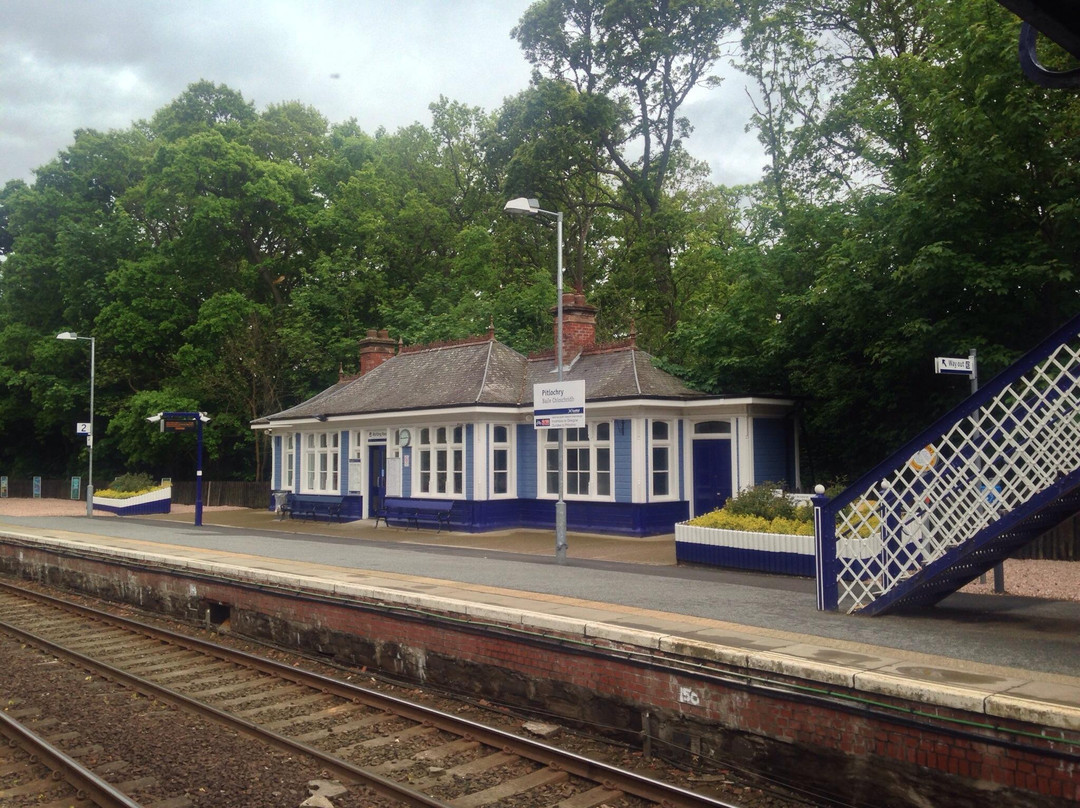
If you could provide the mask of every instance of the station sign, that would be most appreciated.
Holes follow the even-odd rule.
[[[534,385],[533,399],[534,405],[534,429],[557,428],[583,428],[585,424],[585,380],[565,381],[546,382]]]
[[[939,374],[971,375],[973,372],[973,360],[969,357],[960,358],[952,357],[935,357],[935,372]]]

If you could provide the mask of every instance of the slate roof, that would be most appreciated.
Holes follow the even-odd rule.
[[[470,343],[410,350],[390,358],[359,378],[338,383],[295,407],[255,420],[256,425],[282,420],[483,405],[515,407],[531,405],[533,384],[554,380],[555,359],[548,357],[528,359],[495,339]],[[669,374],[653,366],[652,357],[632,346],[609,349],[588,349],[564,370],[564,380],[585,379],[587,401],[648,397],[684,400],[706,397]]]

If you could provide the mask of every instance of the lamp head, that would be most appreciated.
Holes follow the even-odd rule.
[[[540,212],[539,201],[533,198],[519,197],[508,201],[504,206],[504,212],[511,215],[524,216],[535,215]]]
[[[65,331],[60,333],[56,335],[56,339],[63,340],[75,340],[79,338],[76,332]]]
[[[156,423],[162,421],[162,413],[157,413],[157,414],[147,417],[146,420],[151,423]]]

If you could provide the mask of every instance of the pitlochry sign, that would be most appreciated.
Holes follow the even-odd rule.
[[[534,425],[535,429],[556,428],[580,428],[585,426],[585,380],[567,381],[565,380],[535,384],[533,396],[534,402]]]

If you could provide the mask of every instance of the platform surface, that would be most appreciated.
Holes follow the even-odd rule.
[[[272,513],[259,511],[208,511],[197,528],[190,514],[142,518],[0,517],[0,535],[72,546],[108,548],[113,553],[148,553],[180,563],[206,562],[341,585],[375,587],[420,597],[474,604],[476,609],[512,610],[532,624],[609,626],[612,632],[648,644],[668,636],[742,655],[751,665],[797,673],[804,668],[813,679],[860,682],[876,692],[912,693],[955,706],[1014,701],[1056,726],[1080,731],[1080,603],[959,593],[921,614],[869,618],[816,611],[813,580],[675,565],[673,537],[636,539],[570,534],[568,559],[556,562],[551,531],[513,531],[477,534],[375,527],[369,522],[325,523],[278,521]]]

